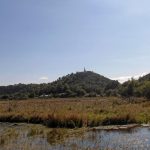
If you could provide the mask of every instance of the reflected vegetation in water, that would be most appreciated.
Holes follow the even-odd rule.
[[[128,130],[103,130],[87,131],[84,129],[50,129],[45,127],[41,125],[17,124],[1,123],[0,126],[0,149],[3,150],[58,150],[100,150],[111,149],[115,150],[126,149],[140,149],[138,150],[145,149],[150,149],[150,131],[149,127],[139,127]]]
[[[48,128],[44,126],[40,125],[26,124],[16,124],[4,123],[0,123],[0,150],[53,150],[56,145],[60,145],[65,142],[66,139],[73,137],[82,137],[80,136],[84,133],[85,129],[54,129]]]

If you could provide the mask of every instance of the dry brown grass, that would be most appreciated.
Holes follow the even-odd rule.
[[[116,98],[110,97],[112,98],[83,98],[61,99],[35,99],[31,100],[13,101],[7,102],[9,101],[0,101],[0,122],[18,122],[39,123],[44,124],[49,127],[67,127],[71,128],[78,127],[97,126],[102,125],[117,124],[140,123],[148,123],[150,120],[150,102],[148,101],[136,100],[132,103],[128,103],[127,101]]]

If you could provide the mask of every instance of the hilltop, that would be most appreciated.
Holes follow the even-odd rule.
[[[101,95],[103,93],[107,90],[110,89],[114,89],[118,87],[119,83],[118,81],[114,81],[110,79],[96,73],[91,71],[83,71],[85,72],[81,72],[73,73],[58,79],[58,80],[52,83],[52,85],[57,86],[59,85],[60,87],[63,86],[68,85],[71,90],[72,91],[79,94],[78,92],[84,92],[86,94],[91,94],[93,93]]]
[[[53,82],[45,84],[32,84],[24,85],[26,84],[21,84],[6,86],[1,86],[0,89],[0,94],[1,98],[18,98],[16,99],[25,98],[44,97],[71,97],[90,96],[102,95],[111,94],[115,94],[118,87],[120,85],[118,81],[115,81],[110,79],[91,71],[86,71],[82,72],[78,72],[69,74],[65,76],[61,77],[57,80]]]

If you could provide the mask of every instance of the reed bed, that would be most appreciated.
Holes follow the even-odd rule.
[[[115,97],[103,98],[97,97],[99,98],[78,98],[62,99],[56,98],[58,99],[34,99],[24,100],[0,101],[0,122],[22,122],[29,123],[42,124],[49,127],[56,128],[70,128],[91,127],[103,125],[114,125],[134,123],[150,123],[150,102],[143,99],[136,99],[132,101],[128,102],[128,100],[124,100]]]

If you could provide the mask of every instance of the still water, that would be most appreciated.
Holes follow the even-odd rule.
[[[49,129],[43,126],[39,125],[22,124],[18,124],[0,123],[0,150],[120,150],[124,149],[129,150],[149,150],[150,148],[150,128],[148,127],[139,127],[133,128],[129,130],[100,130],[90,131],[92,130],[87,131],[85,130],[83,131],[80,129],[73,130],[69,129]]]

